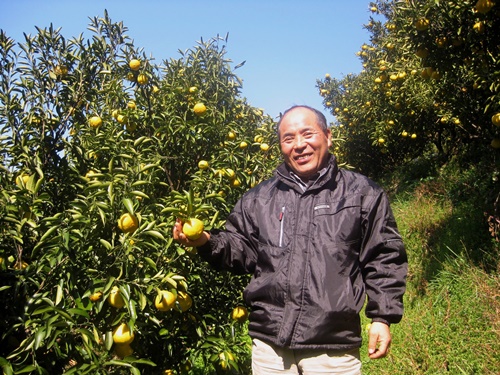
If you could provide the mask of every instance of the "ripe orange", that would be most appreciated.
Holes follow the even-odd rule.
[[[67,74],[68,72],[68,67],[64,65],[57,65],[54,71],[56,75],[63,76]]]
[[[189,92],[192,93],[196,93],[198,90],[199,89],[195,86],[193,86],[189,88]]]
[[[494,114],[491,119],[493,124],[497,126],[500,126],[500,112],[495,114]]]
[[[260,149],[263,151],[268,151],[269,149],[269,145],[267,143],[263,143],[260,145]]]
[[[186,236],[187,238],[191,240],[195,240],[199,238],[203,232],[204,228],[204,225],[202,221],[196,218],[190,218],[184,222],[183,227],[183,232]]]
[[[99,301],[102,297],[103,293],[100,291],[94,293],[89,297],[90,301],[94,302]]]
[[[119,218],[118,222],[118,226],[120,230],[121,230],[125,233],[131,233],[133,232],[137,229],[139,225],[138,220],[136,216],[129,213],[125,213]]]
[[[118,287],[114,286],[111,291],[108,297],[108,301],[110,305],[116,308],[122,308],[125,304],[125,302],[122,296]]]
[[[26,261],[21,261],[23,262],[16,262],[15,266],[14,264],[14,269],[18,270],[22,270],[26,269],[29,265]]]
[[[477,12],[484,14],[488,13],[493,7],[495,4],[496,3],[490,0],[478,0],[475,6]]]
[[[177,297],[177,301],[182,312],[184,312],[188,310],[192,305],[192,299],[190,295],[183,291],[179,291]]]
[[[89,120],[89,126],[93,128],[97,128],[101,126],[102,124],[102,119],[98,116],[92,116]]]
[[[225,175],[231,180],[233,180],[236,176],[235,171],[229,168],[228,167],[225,171]]]
[[[129,344],[133,342],[135,336],[133,332],[126,323],[122,323],[116,327],[115,328],[112,335],[114,343],[119,344]]]
[[[131,100],[127,103],[127,107],[130,109],[136,109],[136,102],[134,100]]]
[[[207,109],[204,103],[198,102],[200,103],[195,104],[195,105],[193,108],[194,113],[198,116],[202,116],[206,111]]]
[[[473,25],[473,29],[477,32],[481,34],[484,33],[485,29],[485,27],[484,22],[480,21],[478,21]]]
[[[120,114],[117,117],[117,121],[122,124],[127,122],[128,120],[127,116]]]
[[[202,161],[199,161],[198,165],[199,169],[203,170],[207,170],[205,169],[209,168],[209,164],[208,161],[204,160],[200,160]]]
[[[248,317],[248,310],[243,306],[238,306],[234,308],[231,314],[231,318],[241,323],[242,322],[246,321]]]
[[[418,31],[424,31],[428,29],[430,24],[430,22],[429,20],[425,18],[421,18],[415,22],[415,26]]]
[[[147,84],[149,80],[149,79],[146,75],[141,73],[141,74],[138,75],[137,80],[138,84],[143,85]]]
[[[132,59],[131,61],[130,59],[129,65],[130,69],[134,71],[138,71],[140,68],[141,63],[140,60],[136,59]]]
[[[231,130],[228,134],[228,139],[233,140],[236,138],[236,134],[232,131]]]
[[[22,174],[16,177],[16,186],[17,184],[20,188],[23,184],[25,185],[28,181],[30,176],[28,175],[24,175]]]
[[[131,348],[129,344],[115,344],[114,349],[114,351],[115,355],[121,358],[123,358],[129,356],[133,354],[133,349]]]
[[[499,149],[500,147],[500,138],[494,138],[491,142],[491,147],[496,148],[494,149]]]
[[[425,48],[418,48],[416,52],[416,55],[421,58],[426,58],[429,54],[429,50]]]
[[[155,301],[155,307],[160,311],[167,311],[171,310],[174,306],[177,298],[175,294],[171,292],[166,290],[163,290],[156,296]]]
[[[239,146],[240,149],[244,149],[248,147],[248,143],[244,141],[242,141]]]

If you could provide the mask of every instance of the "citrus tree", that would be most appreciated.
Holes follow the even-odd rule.
[[[361,73],[333,80],[329,75],[317,83],[325,105],[336,117],[340,129],[349,141],[342,144],[341,151],[349,163],[369,174],[376,175],[426,154],[435,154],[443,161],[456,157],[472,160],[482,153],[490,153],[500,147],[500,98],[499,33],[500,7],[491,0],[468,0],[457,2],[423,1],[378,1],[370,3],[371,17],[365,27],[370,34],[370,40],[362,45],[358,55],[364,68]]]
[[[246,310],[241,293],[248,277],[216,273],[198,259],[194,250],[186,249],[173,242],[171,232],[175,219],[191,220],[207,229],[222,227],[227,214],[242,193],[269,175],[279,159],[272,119],[241,96],[242,84],[225,55],[227,38],[215,37],[158,64],[132,43],[123,24],[112,22],[106,11],[104,17],[90,19],[91,39],[65,37],[51,25],[17,43],[0,30],[0,192],[0,363],[5,374],[33,373],[102,374],[135,373],[161,374],[248,372],[249,344],[246,334]]]

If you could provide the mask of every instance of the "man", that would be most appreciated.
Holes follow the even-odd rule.
[[[236,205],[227,220],[225,230],[205,231],[197,241],[190,241],[182,233],[182,223],[178,220],[173,230],[174,239],[184,245],[198,247],[198,253],[216,269],[225,269],[237,273],[249,273],[253,275],[244,293],[245,300],[251,307],[249,322],[249,333],[253,340],[252,367],[254,374],[360,374],[359,348],[361,344],[360,312],[367,298],[366,314],[372,321],[369,332],[368,354],[371,359],[385,357],[391,344],[390,324],[399,322],[402,318],[407,264],[406,254],[386,195],[380,187],[364,176],[338,167],[334,156],[328,152],[332,142],[326,119],[322,113],[308,106],[294,106],[285,112],[278,123],[278,135],[284,163],[277,168],[273,177],[247,192]]]

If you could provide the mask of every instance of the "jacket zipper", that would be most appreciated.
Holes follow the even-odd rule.
[[[280,225],[279,246],[280,247],[282,247],[283,242],[284,222],[284,218],[285,206],[283,206],[280,213],[279,217]]]

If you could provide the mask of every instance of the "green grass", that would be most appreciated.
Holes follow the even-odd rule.
[[[412,185],[408,184],[394,195],[393,209],[406,245],[409,259],[408,289],[405,298],[405,315],[401,323],[392,327],[393,343],[389,356],[381,360],[370,360],[366,355],[366,339],[362,350],[363,374],[498,374],[500,367],[500,307],[499,246],[497,228],[491,218],[495,218],[492,199],[499,189],[489,177],[491,173],[487,166],[479,164],[463,170],[454,165],[449,165],[437,174],[425,176]]]

